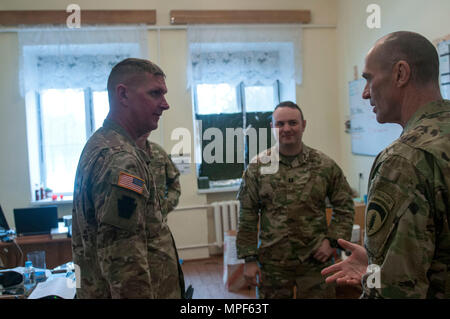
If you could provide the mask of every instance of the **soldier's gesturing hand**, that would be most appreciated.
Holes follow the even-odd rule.
[[[261,282],[261,272],[257,262],[246,262],[244,265],[244,276],[248,284],[259,287],[259,285]],[[257,275],[259,279],[258,281],[257,279]]]
[[[326,278],[326,283],[330,283],[335,281],[340,284],[360,285],[362,276],[366,273],[366,271],[368,264],[368,257],[366,251],[362,246],[340,239],[339,238],[338,242],[340,246],[344,249],[348,250],[352,253],[348,258],[343,261],[326,268],[322,270],[321,274],[324,276],[331,274],[333,274]]]
[[[314,254],[313,257],[317,260],[321,262],[325,262],[329,259],[332,254],[334,249],[330,246],[330,243],[328,239],[324,239],[321,245]]]

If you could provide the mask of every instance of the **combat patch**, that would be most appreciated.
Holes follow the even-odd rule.
[[[119,216],[126,219],[130,219],[130,218],[133,214],[135,210],[137,205],[135,199],[131,197],[127,196],[122,196],[122,198],[118,200],[118,212]]]
[[[120,172],[117,185],[124,188],[131,190],[139,194],[142,194],[144,189],[144,185],[145,181],[135,176],[128,174],[124,172]]]
[[[368,236],[372,236],[381,229],[388,216],[388,214],[394,206],[394,200],[387,194],[381,191],[378,191],[375,197],[371,199],[367,209],[366,222],[366,228]]]

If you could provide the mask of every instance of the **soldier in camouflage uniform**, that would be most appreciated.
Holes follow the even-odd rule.
[[[435,48],[428,40],[418,34],[410,32],[395,32],[380,39],[367,55],[363,76],[368,80],[362,98],[370,99],[379,123],[391,122],[402,124],[403,131],[400,137],[378,155],[372,167],[370,176],[366,220],[365,248],[340,241],[341,245],[352,250],[352,256],[345,261],[323,270],[324,275],[334,273],[327,282],[363,284],[363,298],[450,298],[450,233],[449,229],[450,197],[450,101],[442,99],[439,87],[439,59]],[[375,273],[365,272],[368,264],[378,265],[380,270]]]
[[[150,132],[140,137],[135,143],[146,152],[150,160],[149,169],[154,179],[157,193],[159,197],[164,226],[168,228],[167,219],[167,214],[177,206],[181,192],[181,187],[179,181],[180,174],[178,170],[162,147],[155,143],[147,140]],[[159,270],[158,280],[162,283],[166,282],[173,285],[177,279],[184,284],[184,277],[179,262],[179,257],[175,248],[174,254],[166,254],[164,257],[164,262],[156,261],[155,265]],[[160,293],[158,298],[172,297]],[[179,278],[173,275],[179,273]]]
[[[169,156],[161,146],[156,143],[149,141],[148,140],[149,133],[138,139],[137,145],[146,151],[149,156],[151,161],[150,166],[154,176],[157,189],[159,195],[162,200],[162,215],[166,223],[167,221],[167,216],[178,204],[181,193],[181,188],[179,180],[180,172],[174,164]]]
[[[110,111],[103,125],[88,141],[82,153],[77,170],[74,193],[73,224],[73,234],[72,243],[74,263],[80,267],[81,277],[81,286],[77,291],[77,298],[180,298],[184,292],[184,282],[179,281],[179,267],[171,267],[172,261],[177,259],[175,245],[169,229],[163,221],[159,197],[156,190],[154,178],[149,168],[150,157],[134,143],[138,137],[156,128],[160,115],[170,107],[164,97],[167,91],[162,70],[149,61],[137,59],[127,59],[114,66],[108,80],[108,89],[110,104]]]
[[[335,288],[326,285],[319,271],[326,265],[330,265],[337,238],[343,237],[349,239],[351,235],[354,216],[354,204],[351,196],[352,192],[341,170],[333,160],[321,152],[302,144],[302,136],[306,123],[299,107],[291,102],[282,102],[274,109],[272,125],[279,130],[277,136],[278,144],[262,153],[252,160],[244,174],[238,197],[241,204],[237,242],[238,258],[246,258],[244,274],[249,283],[258,285],[258,298],[335,298]],[[268,158],[278,162],[278,171],[271,174],[264,174],[262,168],[274,163],[268,163]],[[326,197],[334,207],[331,223],[327,226],[326,213]],[[259,275],[259,284],[255,277]]]

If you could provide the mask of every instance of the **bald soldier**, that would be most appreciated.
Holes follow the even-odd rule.
[[[184,283],[178,262],[174,241],[161,213],[161,204],[157,192],[153,175],[149,167],[150,159],[147,153],[138,147],[135,142],[141,136],[157,128],[159,118],[169,106],[165,98],[167,91],[164,73],[158,66],[147,60],[135,59],[126,59],[114,66],[110,74],[107,85],[110,105],[110,111],[102,127],[94,133],[85,146],[79,162],[76,177],[74,195],[72,248],[74,263],[80,267],[81,275],[81,286],[77,291],[78,298],[180,298],[184,292]]]
[[[362,95],[364,99],[369,99],[379,123],[398,123],[404,128],[401,136],[377,156],[370,173],[366,219],[365,248],[339,239],[340,245],[352,251],[352,255],[344,261],[323,270],[324,275],[332,274],[326,282],[333,282],[363,285],[363,298],[450,298],[450,234],[449,227],[450,199],[449,195],[450,181],[450,101],[442,99],[439,87],[439,60],[435,47],[423,36],[410,32],[394,32],[378,40],[366,57],[363,77],[368,81]],[[378,270],[372,273],[365,270]]]
[[[345,237],[350,240],[354,215],[354,204],[351,196],[352,192],[341,170],[333,160],[321,152],[307,146],[301,141],[306,125],[306,120],[297,104],[287,101],[279,104],[273,112],[271,126],[277,129],[276,137],[278,144],[262,153],[252,160],[244,174],[238,195],[241,205],[237,238],[238,257],[245,259],[244,276],[250,284],[258,285],[258,298],[335,298],[335,288],[326,285],[319,271],[326,265],[330,265],[337,238]],[[332,221],[327,226],[326,211],[326,201],[327,197],[333,207]],[[278,164],[278,171],[272,171],[265,174],[263,170],[274,164],[267,161],[267,156]]]

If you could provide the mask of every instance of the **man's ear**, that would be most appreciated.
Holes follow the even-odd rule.
[[[115,92],[116,92],[116,96],[118,100],[121,105],[128,105],[128,91],[127,87],[123,84],[117,84]]]
[[[393,74],[395,82],[397,87],[402,87],[406,85],[410,81],[411,77],[411,69],[409,65],[406,61],[402,60],[399,60],[395,65],[393,69]]]

